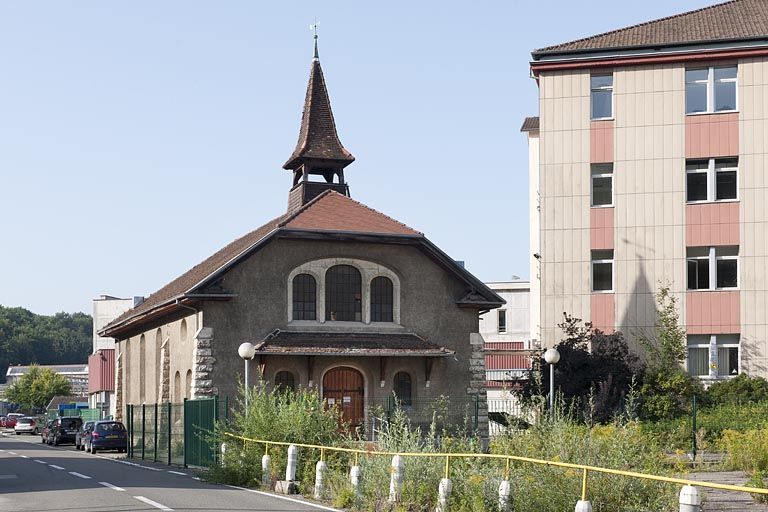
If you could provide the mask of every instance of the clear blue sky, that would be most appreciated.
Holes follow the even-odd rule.
[[[614,0],[566,1],[294,2],[211,1],[3,1],[0,9],[0,303],[48,314],[58,311],[91,311],[91,299],[103,293],[121,296],[147,295],[224,245],[284,211],[292,176],[281,168],[296,142],[311,55],[311,24],[316,16],[320,23],[320,54],[341,139],[358,160],[346,172],[353,197],[418,229],[483,280],[507,280],[514,274],[528,277],[527,148],[519,128],[524,116],[537,114],[537,90],[527,67],[532,49],[707,5],[705,0],[620,2]]]

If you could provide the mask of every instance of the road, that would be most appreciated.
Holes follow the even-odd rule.
[[[320,510],[333,511],[337,509],[313,504],[300,499],[276,496],[256,491],[202,482],[187,470],[148,463],[123,460],[121,455],[107,453],[94,455],[78,451],[71,446],[50,447],[41,443],[39,436],[17,436],[3,433],[0,437],[0,511],[68,512],[75,511],[180,511],[275,511],[307,512]]]

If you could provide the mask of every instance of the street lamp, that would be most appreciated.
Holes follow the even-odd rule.
[[[549,405],[549,410],[551,415],[553,410],[554,400],[554,366],[559,362],[560,358],[560,353],[554,348],[550,348],[545,352],[544,357],[545,362],[550,365],[550,382]]]
[[[244,342],[239,346],[238,351],[239,356],[244,360],[245,369],[244,376],[245,399],[246,416],[248,413],[248,406],[250,389],[249,376],[249,360],[251,360],[255,357],[256,350],[254,345],[248,342]]]

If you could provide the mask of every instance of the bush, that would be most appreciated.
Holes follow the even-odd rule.
[[[707,391],[707,401],[713,404],[734,404],[755,403],[768,400],[768,381],[760,377],[751,377],[744,374],[740,374],[734,378],[714,383],[710,387]]]
[[[745,485],[747,487],[752,487],[760,489],[767,489],[764,480],[765,475],[763,471],[758,471],[753,472],[748,480]],[[764,504],[768,503],[768,495],[760,493],[749,493],[756,502]]]
[[[677,366],[676,368],[662,368],[650,370],[645,374],[644,382],[640,389],[641,415],[644,419],[657,420],[672,419],[690,411],[691,406],[694,395],[704,395],[704,390],[700,381],[692,377]]]
[[[745,432],[738,432],[731,430],[725,430],[722,436],[721,445],[727,453],[727,458],[725,462],[726,467],[749,472],[768,470],[768,429],[761,429],[759,430],[749,430]]]

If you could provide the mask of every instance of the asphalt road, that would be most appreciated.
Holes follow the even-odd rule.
[[[124,460],[122,455],[108,453],[93,455],[77,451],[71,446],[50,447],[41,443],[39,436],[16,436],[12,434],[0,434],[0,511],[68,512],[75,511],[211,511],[283,511],[306,512],[321,510],[334,511],[335,509],[306,502],[301,499],[282,497],[256,491],[202,482],[190,471],[140,461]]]

